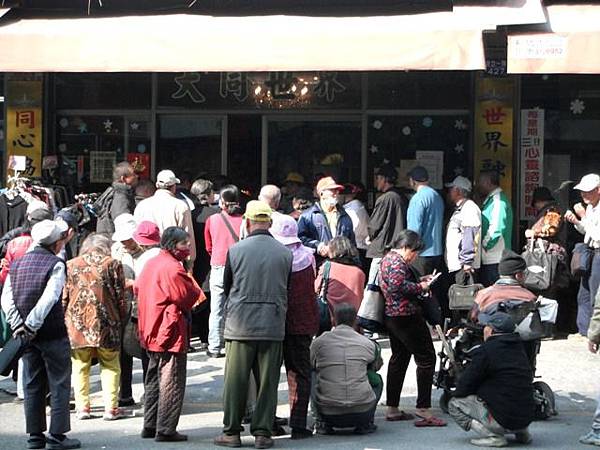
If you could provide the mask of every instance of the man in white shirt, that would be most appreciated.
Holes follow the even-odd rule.
[[[472,191],[472,183],[466,177],[458,176],[451,183],[445,184],[448,189],[448,196],[455,208],[448,224],[446,236],[446,262],[450,276],[454,279],[453,283],[464,284],[465,275],[471,275],[475,277],[477,271],[480,267],[481,261],[481,211],[474,201],[468,198]]]
[[[600,284],[600,176],[596,174],[586,174],[573,189],[580,191],[583,202],[586,206],[579,203],[574,206],[574,211],[568,210],[565,214],[565,219],[574,225],[577,231],[584,236],[584,243],[588,245],[593,253],[591,266],[588,273],[581,277],[579,292],[577,297],[578,301],[577,323],[578,331],[581,336],[586,336],[592,314],[594,300]]]
[[[157,225],[162,235],[165,229],[172,226],[182,227],[189,234],[191,245],[191,253],[188,267],[191,271],[196,254],[194,233],[190,208],[184,201],[180,200],[175,197],[177,184],[181,182],[171,170],[162,170],[157,175],[156,185],[157,189],[153,196],[143,200],[139,203],[135,209],[134,216],[137,223],[144,221],[149,221]]]

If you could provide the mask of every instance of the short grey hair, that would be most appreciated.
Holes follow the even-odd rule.
[[[276,185],[268,184],[262,187],[258,196],[258,199],[266,203],[274,210],[278,209],[281,198],[281,190]]]
[[[88,253],[95,252],[105,256],[111,256],[111,248],[112,242],[110,238],[105,235],[96,233],[92,233],[84,240],[79,251],[80,256]]]
[[[211,193],[213,193],[213,184],[211,181],[203,179],[198,179],[193,182],[190,191],[191,193],[198,198],[198,199],[202,204],[206,204]]]
[[[348,303],[340,303],[334,308],[334,313],[335,321],[336,325],[346,325],[352,327],[355,325],[356,318],[357,312],[354,306]]]

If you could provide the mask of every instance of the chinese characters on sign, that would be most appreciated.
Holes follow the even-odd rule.
[[[521,215],[522,220],[530,219],[536,217],[536,212],[532,205],[532,195],[534,190],[543,184],[543,169],[544,165],[543,161],[544,145],[544,110],[538,109],[527,109],[521,111],[521,168],[522,180],[520,193]]]
[[[7,160],[12,156],[24,156],[26,160],[26,166],[23,175],[31,177],[41,176],[42,155],[42,81],[25,81],[7,80],[7,109],[6,134]]]
[[[506,195],[510,198],[512,190],[513,129],[513,116],[514,82],[512,78],[493,78],[479,77],[476,82],[475,126],[474,133],[475,144],[474,149],[475,179],[481,171],[493,170],[498,172],[500,176],[500,184]]]

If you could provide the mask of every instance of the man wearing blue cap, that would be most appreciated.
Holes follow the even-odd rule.
[[[519,335],[515,331],[515,324],[511,316],[504,312],[495,310],[493,312],[479,315],[479,322],[484,325],[484,342],[475,352],[472,360],[460,377],[456,390],[449,404],[449,413],[459,426],[466,431],[472,430],[481,436],[470,441],[473,445],[487,447],[503,447],[508,445],[505,434],[514,434],[517,442],[525,444],[532,442],[527,427],[534,418],[533,377],[531,366]]]

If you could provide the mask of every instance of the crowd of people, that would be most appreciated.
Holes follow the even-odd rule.
[[[185,395],[187,353],[199,350],[191,345],[192,334],[198,335],[209,358],[225,358],[222,434],[213,439],[216,446],[241,447],[242,420],[248,419],[256,448],[271,448],[279,419],[275,415],[281,366],[285,367],[289,392],[291,440],[313,437],[307,418],[313,415],[316,434],[330,434],[341,428],[352,428],[357,435],[375,432],[374,412],[385,387],[387,421],[413,420],[416,427],[442,427],[448,424],[431,411],[432,385],[436,362],[434,325],[456,320],[448,306],[448,284],[484,284],[468,317],[483,327],[484,342],[461,379],[449,405],[450,416],[465,430],[480,434],[470,442],[482,446],[505,446],[511,432],[522,444],[532,441],[527,427],[533,419],[531,349],[520,340],[511,317],[493,306],[506,299],[534,301],[538,295],[523,287],[527,266],[523,257],[513,251],[513,211],[496,172],[481,172],[475,184],[461,175],[446,185],[446,201],[452,206],[447,217],[443,196],[431,186],[427,169],[417,166],[407,174],[412,197],[398,187],[398,171],[388,164],[379,168],[374,179],[378,194],[370,216],[365,205],[365,188],[360,183],[338,184],[332,176],[322,176],[312,190],[299,174],[289,174],[281,188],[271,184],[263,186],[254,201],[232,184],[222,183],[217,193],[210,179],[180,181],[172,170],[160,170],[154,183],[139,179],[132,166],[125,162],[115,165],[113,184],[96,201],[97,229],[83,240],[76,255],[67,254],[64,246],[79,235],[76,218],[66,212],[55,217],[45,205],[30,204],[26,225],[3,243],[1,303],[7,330],[29,343],[18,367],[19,396],[23,398],[29,448],[79,449],[80,441],[69,438],[71,388],[78,420],[93,419],[90,397],[90,368],[99,362],[105,421],[124,418],[123,408],[136,404],[132,394],[133,357],[142,361],[144,384],[144,424],[140,436],[162,442],[186,441],[187,436],[176,431]],[[579,336],[588,338],[590,352],[600,346],[600,302],[593,310],[600,283],[600,176],[590,173],[575,186],[586,205],[576,204],[573,211],[560,212],[550,191],[541,187],[533,194],[533,206],[540,212],[525,234],[559,256],[564,272],[567,265],[564,220],[585,237],[577,258],[588,261],[580,281],[577,324]],[[377,372],[383,365],[379,343],[355,322],[368,285],[378,286],[384,303],[383,327],[390,341],[391,353],[385,382]],[[412,357],[417,365],[417,396],[414,414],[399,409],[405,376]],[[580,441],[600,446],[600,415],[598,411],[591,432]],[[46,426],[47,393],[50,400],[50,428]],[[560,288],[553,284],[543,294],[556,294]]]

